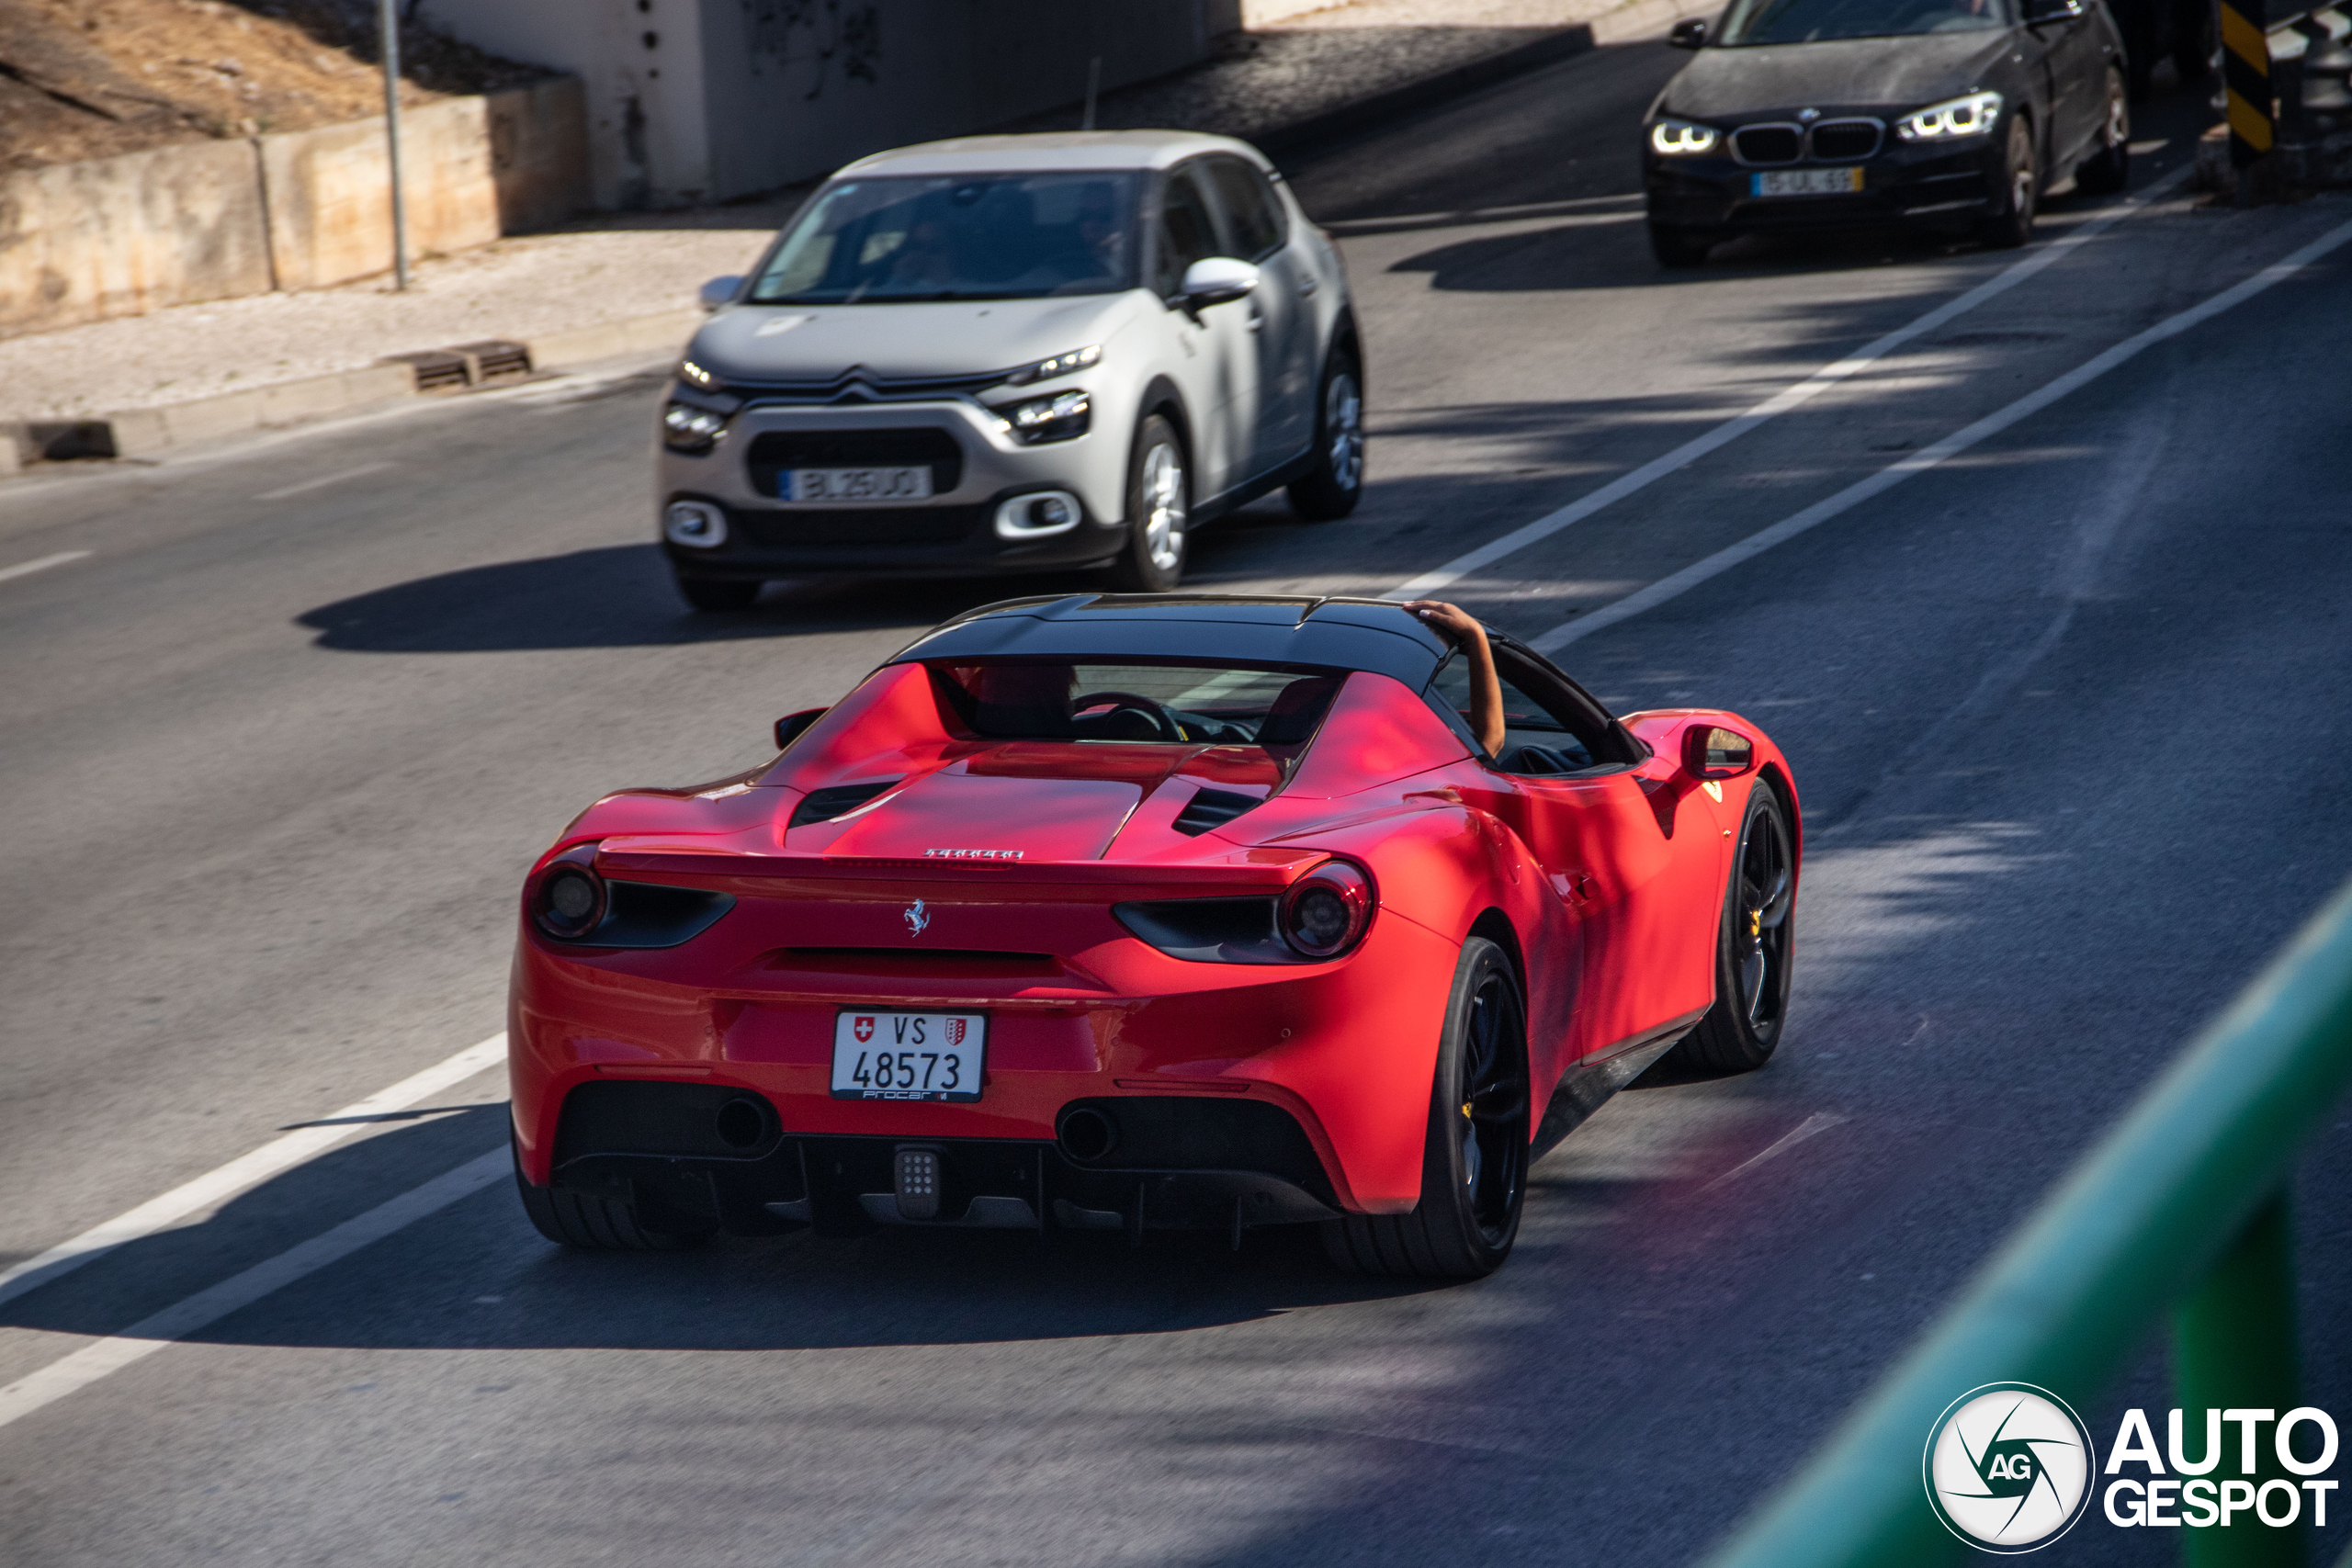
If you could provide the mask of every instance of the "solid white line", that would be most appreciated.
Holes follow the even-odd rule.
[[[268,1259],[0,1388],[0,1427],[119,1371],[267,1295],[503,1179],[511,1169],[511,1155],[503,1145]]]
[[[87,558],[93,553],[87,549],[57,553],[6,569],[0,569],[0,581],[32,574],[57,566]]]
[[[2113,226],[2145,210],[2194,172],[2186,166],[2156,181],[2114,210],[2023,258],[1976,287],[1699,436],[1583,497],[1385,592],[1384,598],[1399,601],[1426,597],[1499,558],[1548,537],[1627,497],[1819,395],[1900,347],[2011,289]]]
[[[2075,369],[1967,427],[1766,529],[1586,615],[1569,621],[1531,640],[1530,647],[1547,654],[1668,601],[1974,446],[2053,403],[2143,352],[2268,289],[2352,239],[2352,222],[2332,230],[2271,266],[2115,345]]]
[[[288,486],[257,495],[253,499],[264,502],[284,499],[388,469],[393,466],[390,462],[380,461],[364,465],[321,478]]]
[[[17,1298],[127,1243],[160,1231],[197,1212],[307,1160],[329,1147],[368,1130],[367,1122],[347,1125],[307,1127],[289,1133],[175,1189],[0,1272],[0,1303]],[[322,1120],[345,1122],[409,1108],[498,1064],[505,1055],[505,1035],[502,1032]]]
[[[1710,1190],[1799,1144],[1848,1120],[1846,1116],[1838,1113],[1819,1112],[1809,1116],[1795,1128],[1760,1152],[1708,1182],[1701,1190]]]

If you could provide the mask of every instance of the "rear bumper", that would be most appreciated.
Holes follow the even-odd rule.
[[[1898,225],[1956,227],[1985,214],[2003,198],[2005,136],[1984,137],[1984,146],[1965,151],[1918,148],[1897,141],[1860,165],[1864,188],[1852,194],[1765,197],[1755,194],[1754,176],[1765,172],[1724,157],[1664,157],[1645,149],[1644,158],[1648,217],[1651,222],[1722,236],[1752,231],[1781,231]]]

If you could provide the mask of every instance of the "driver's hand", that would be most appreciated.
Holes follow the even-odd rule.
[[[1408,602],[1403,607],[1420,617],[1425,623],[1458,646],[1467,646],[1474,638],[1483,642],[1483,633],[1476,620],[1458,607],[1449,603],[1427,600]]]

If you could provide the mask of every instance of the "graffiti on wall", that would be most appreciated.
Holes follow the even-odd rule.
[[[806,71],[808,83],[804,97],[817,99],[836,73],[841,80],[876,83],[880,51],[879,6],[869,0],[741,0],[754,76],[773,69],[791,81]]]

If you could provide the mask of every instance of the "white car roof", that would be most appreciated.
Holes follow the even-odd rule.
[[[1272,166],[1256,149],[1236,139],[1175,130],[1125,130],[977,136],[934,141],[875,153],[843,167],[835,177],[855,175],[956,175],[1062,171],[1159,169],[1211,151],[1236,153],[1270,171]]]

